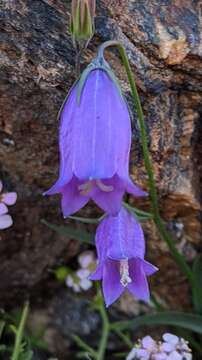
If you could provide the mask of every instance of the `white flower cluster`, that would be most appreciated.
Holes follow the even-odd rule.
[[[94,254],[92,251],[86,251],[79,255],[78,260],[80,267],[76,272],[73,272],[67,275],[66,280],[66,285],[71,288],[72,288],[74,292],[81,292],[82,290],[86,291],[90,289],[92,286],[92,282],[93,281],[89,280],[89,276],[95,268],[96,264],[96,262]]]
[[[165,333],[162,337],[162,341],[157,342],[150,336],[146,336],[135,345],[131,352],[127,356],[126,360],[134,360],[132,359],[139,360],[192,360],[191,350],[188,345],[188,342],[183,339],[178,337],[175,335],[169,333]]]

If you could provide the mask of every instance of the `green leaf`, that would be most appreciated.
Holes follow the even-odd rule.
[[[28,351],[22,353],[24,354],[21,354],[19,360],[32,360],[33,359],[33,355],[34,355],[32,350],[28,350]]]
[[[127,203],[125,202],[122,204],[130,211],[134,213],[138,220],[143,221],[145,221],[153,218],[153,214],[139,209],[131,206]]]
[[[93,245],[94,235],[79,229],[76,229],[69,226],[61,226],[53,224],[50,223],[43,219],[41,222],[59,234],[63,236],[74,238],[74,239],[84,243],[90,244]]]
[[[193,295],[193,299],[194,307],[197,313],[202,314],[202,254],[200,254],[195,260],[193,266],[193,273],[194,281],[195,285],[192,290]]]
[[[1,339],[6,323],[6,322],[2,320],[0,322],[0,337]]]
[[[98,224],[105,216],[106,215],[102,216],[99,218],[88,218],[73,216],[68,216],[69,219],[77,221],[84,223],[91,224]]]
[[[177,312],[167,311],[163,311],[165,312],[160,312],[155,314],[151,314],[137,317],[132,320],[120,322],[117,322],[111,325],[112,329],[117,327],[119,330],[130,329],[128,328],[135,329],[142,326],[147,326],[168,325],[183,328],[197,333],[202,334],[202,316],[189,313]]]

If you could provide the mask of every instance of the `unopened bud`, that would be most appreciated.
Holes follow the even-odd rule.
[[[72,35],[74,41],[89,41],[92,36],[93,36],[94,30],[94,20],[95,14],[96,0],[72,0],[71,21],[71,28],[70,28]]]

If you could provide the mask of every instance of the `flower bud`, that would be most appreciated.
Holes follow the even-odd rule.
[[[74,41],[89,41],[92,36],[93,36],[94,30],[94,21],[95,11],[96,1],[94,0],[72,0],[71,21],[71,25],[70,29]]]

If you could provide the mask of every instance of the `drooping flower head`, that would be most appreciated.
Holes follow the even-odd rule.
[[[65,101],[60,113],[59,146],[60,144],[60,171],[58,180],[51,189],[45,193],[49,195],[59,193],[62,195],[62,210],[65,217],[77,211],[81,208],[91,199],[106,212],[111,214],[115,214],[120,210],[122,199],[124,192],[128,192],[136,196],[145,196],[146,193],[133,184],[129,176],[128,168],[129,164],[129,155],[131,144],[131,125],[129,113],[127,105],[113,76],[109,67],[105,62],[101,64],[97,60],[86,69],[80,79],[72,88],[69,95]]]
[[[15,204],[17,198],[17,194],[14,192],[9,192],[1,193],[3,189],[3,185],[1,181],[0,182],[0,230],[5,229],[9,227],[13,224],[13,221],[11,217],[8,213],[8,205],[12,205]]]
[[[103,284],[103,290],[106,306],[108,306],[114,302],[124,291],[126,289],[138,299],[148,301],[149,299],[149,290],[146,276],[151,275],[157,271],[157,268],[144,260],[145,250],[145,246],[144,235],[140,223],[135,219],[134,215],[122,207],[117,216],[107,216],[102,220],[97,229],[95,239],[98,258],[99,263],[97,268],[90,278],[93,280],[102,280]]]

